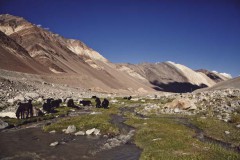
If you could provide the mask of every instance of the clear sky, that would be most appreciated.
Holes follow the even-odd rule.
[[[7,13],[22,17],[35,24],[40,24],[44,27],[67,38],[79,39],[111,61],[116,63],[125,62],[133,63],[173,61],[177,63],[183,64],[193,69],[198,69],[202,68],[215,71],[229,73],[237,77],[240,73],[240,0],[44,0],[0,0],[0,13]]]

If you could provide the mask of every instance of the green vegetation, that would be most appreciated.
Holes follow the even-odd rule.
[[[26,124],[40,121],[47,120],[55,118],[54,115],[45,115],[47,116],[39,117],[33,117],[26,119],[19,119],[6,117],[2,118],[1,119],[9,124],[9,126],[20,126]]]
[[[212,137],[216,139],[220,140],[224,142],[230,143],[235,145],[238,146],[240,145],[240,130],[237,128],[236,128],[235,124],[227,123],[211,117],[209,117],[205,119],[203,119],[199,117],[195,117],[191,119],[191,121],[192,123],[202,129],[207,136]],[[225,134],[225,131],[229,131],[230,133],[229,135]],[[238,116],[237,115],[239,121],[239,114]]]
[[[126,123],[129,125],[134,126],[137,130],[135,137],[135,141],[136,145],[143,149],[140,159],[145,160],[143,159],[150,160],[172,160],[177,159],[175,160],[181,159],[188,160],[192,159],[201,160],[201,159],[205,160],[220,159],[218,160],[233,159],[239,159],[240,155],[232,151],[225,149],[218,145],[208,144],[210,143],[204,143],[194,138],[195,132],[191,129],[181,125],[175,120],[168,118],[151,117],[148,119],[143,119],[136,117],[129,113],[129,119]]]
[[[79,130],[83,130],[83,131],[94,128],[100,129],[102,134],[118,134],[119,132],[118,128],[114,125],[110,123],[110,115],[117,112],[117,110],[116,108],[113,108],[109,109],[93,109],[98,112],[102,112],[102,114],[86,115],[81,115],[77,117],[72,117],[63,119],[55,123],[44,127],[43,130],[45,131],[49,131],[53,130],[60,131],[63,129],[65,129],[70,125],[75,125],[78,131]]]
[[[72,108],[66,107],[67,106],[62,106],[54,109],[57,111],[57,112],[52,115],[59,116],[66,115],[70,112]]]

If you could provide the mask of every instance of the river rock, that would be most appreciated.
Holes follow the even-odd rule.
[[[51,143],[50,146],[53,147],[57,146],[59,143],[58,141]]]
[[[67,131],[66,129],[65,133],[68,134],[76,132],[76,127],[73,125],[69,125],[71,126],[68,126]]]
[[[86,131],[86,135],[90,135],[94,133],[95,129],[96,128],[92,128],[92,129]]]
[[[0,129],[4,129],[4,128],[8,127],[8,123],[5,122],[0,119]]]
[[[100,130],[99,129],[95,129],[94,131],[94,135],[100,135]]]
[[[54,130],[50,131],[49,133],[53,134],[57,132]]]
[[[76,131],[75,136],[77,136],[85,135],[85,132],[81,131],[77,132]]]

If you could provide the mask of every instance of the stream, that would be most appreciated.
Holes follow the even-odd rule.
[[[2,130],[0,133],[0,159],[3,160],[40,160],[44,159],[49,160],[76,160],[83,159],[92,160],[96,159],[101,160],[136,160],[140,157],[142,150],[137,147],[133,142],[133,136],[135,129],[132,127],[125,124],[124,121],[127,119],[123,116],[125,112],[133,113],[140,118],[147,118],[149,117],[139,114],[135,113],[134,110],[137,106],[132,107],[126,107],[120,108],[120,114],[113,114],[111,117],[111,123],[117,126],[120,131],[120,135],[112,138],[107,138],[103,136],[77,136],[66,134],[60,133],[56,133],[52,134],[43,132],[41,128],[45,125],[51,123],[56,122],[59,118],[24,125],[20,127]],[[185,126],[195,131],[196,135],[192,138],[196,138],[203,142],[217,144],[221,145],[223,147],[240,153],[239,147],[235,147],[228,143],[223,142],[210,137],[206,136],[203,131],[196,126],[191,123],[187,118],[171,117],[164,117],[158,116],[158,118],[168,118],[173,120],[180,124]],[[115,146],[108,149],[104,148],[107,143],[111,143],[117,140],[121,141],[123,136],[123,142]],[[60,143],[55,147],[49,147],[50,144],[57,141]]]
[[[41,128],[43,125],[51,123],[57,121],[54,119],[42,122],[44,121],[25,125],[17,128],[6,129],[0,132],[0,159],[3,160],[38,160],[42,159],[51,160],[76,160],[83,159],[92,160],[96,159],[101,160],[136,160],[140,158],[141,150],[134,144],[132,142],[122,143],[118,146],[113,147],[109,149],[101,149],[108,141],[110,139],[102,136],[77,136],[68,134],[58,133],[54,133],[52,134],[43,132]],[[120,115],[112,115],[111,123],[115,124],[120,130],[120,134],[128,134],[133,128],[123,123],[126,120]],[[59,145],[52,147],[48,146],[52,143],[58,141]]]

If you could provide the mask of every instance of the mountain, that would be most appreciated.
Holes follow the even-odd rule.
[[[156,91],[181,92],[189,92],[199,88],[212,86],[221,80],[226,80],[222,76],[215,74],[214,76],[206,70],[197,71],[197,72],[183,65],[171,62],[157,63],[156,64],[144,63],[135,65],[133,64],[114,64],[109,61],[99,53],[89,47],[81,41],[72,39],[67,39],[59,35],[42,28],[38,25],[34,25],[23,18],[7,14],[0,15],[0,63],[1,61],[0,68],[13,71],[23,72],[41,75],[41,78],[49,82],[72,85],[102,92],[125,92],[144,93]]]
[[[37,74],[44,73],[49,73],[48,69],[43,66],[32,58],[26,50],[21,46],[13,40],[0,31],[0,68],[10,70],[28,73],[33,73]]]
[[[230,79],[232,77],[229,77],[220,73],[219,73],[215,71],[209,71],[205,69],[198,69],[200,70],[196,70],[196,72],[200,72],[205,74],[211,79],[215,82],[217,83],[223,81]]]
[[[169,61],[170,62],[157,63],[153,64],[149,63],[144,63],[135,65],[133,64],[118,64],[118,69],[125,72],[134,77],[140,80],[144,81],[148,81],[153,85],[156,90],[172,92],[190,92],[197,89],[205,87],[209,87],[212,86],[218,82],[206,75],[206,73],[201,72],[197,72],[183,65],[174,63]],[[221,76],[221,79],[219,76],[219,81],[222,81],[228,79],[228,78]]]
[[[6,37],[14,43],[14,45],[18,46],[15,51],[15,56],[17,55],[18,59],[12,56],[9,52],[4,51],[4,55],[8,55],[8,57],[1,57],[1,62],[9,60],[9,63],[1,63],[1,69],[32,73],[41,74],[45,80],[55,83],[69,84],[86,88],[93,90],[111,92],[118,92],[119,90],[143,92],[148,91],[154,91],[150,84],[145,84],[116,69],[115,65],[110,62],[96,51],[90,48],[81,41],[71,39],[67,39],[31,23],[20,17],[4,14],[6,15],[0,15],[0,31],[2,31],[2,37]],[[33,64],[28,66],[22,65],[21,70],[17,64],[24,60],[24,57],[17,54],[24,54]],[[39,65],[43,68],[40,72],[34,71],[39,68],[34,65]],[[12,68],[9,68],[9,64],[11,64]]]
[[[216,84],[211,87],[203,89],[198,90],[195,92],[206,91],[210,91],[214,90],[227,89],[231,88],[232,89],[240,89],[240,77],[238,77],[224,81],[220,82]]]

